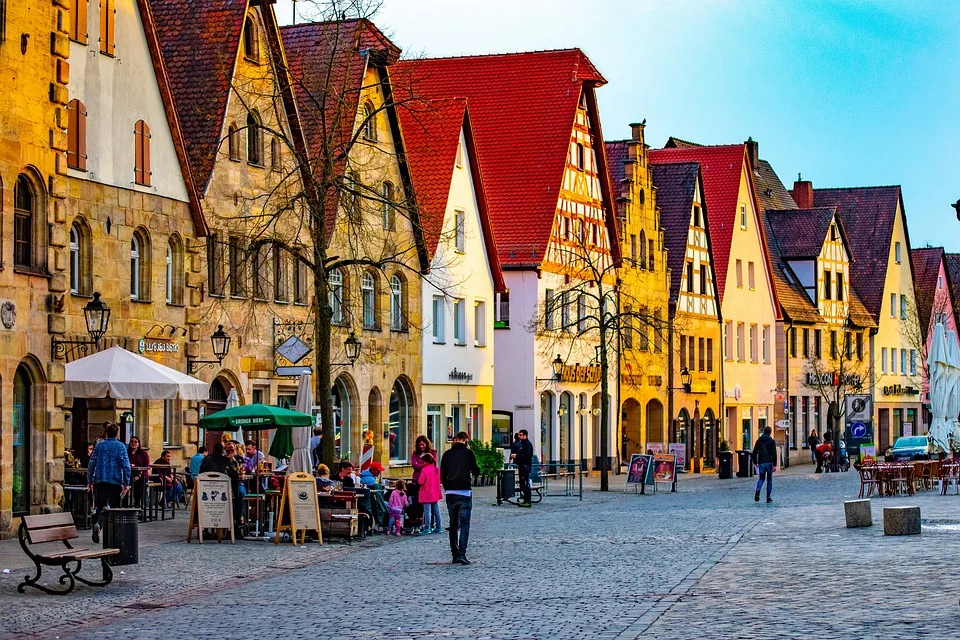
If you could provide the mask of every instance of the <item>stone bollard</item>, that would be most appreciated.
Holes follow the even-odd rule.
[[[844,505],[846,524],[846,528],[856,528],[873,526],[872,518],[871,503],[870,499],[859,499],[859,500],[844,501]]]
[[[887,507],[883,509],[884,531],[884,535],[917,535],[921,533],[921,525],[920,508],[917,506],[902,506],[898,507]]]

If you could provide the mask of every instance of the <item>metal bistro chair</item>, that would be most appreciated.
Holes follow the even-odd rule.
[[[881,489],[880,470],[876,465],[862,465],[859,470],[861,484],[859,492],[859,498],[870,497],[875,490],[879,495],[882,495]]]

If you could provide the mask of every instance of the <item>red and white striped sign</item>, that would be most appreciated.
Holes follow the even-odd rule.
[[[362,450],[360,462],[360,470],[362,471],[368,469],[371,465],[373,461],[374,449],[374,445],[363,445]]]

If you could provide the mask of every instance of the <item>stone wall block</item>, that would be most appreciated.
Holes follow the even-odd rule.
[[[62,386],[57,385],[53,387],[53,398],[54,406],[59,407],[66,407],[66,401],[64,392]]]
[[[66,203],[62,200],[57,200],[53,202],[53,218],[55,223],[59,224],[63,224],[66,222],[67,208]]]
[[[58,384],[64,382],[65,378],[65,364],[61,361],[52,361],[47,364],[47,383]]]
[[[203,312],[200,308],[194,307],[187,307],[185,315],[185,322],[190,325],[202,323],[203,319]]]
[[[64,438],[62,432],[60,433],[52,433],[50,439],[52,455],[56,458],[62,458],[64,451]]]
[[[53,258],[53,263],[55,271],[65,271],[67,268],[67,262],[66,255],[65,251],[61,250],[52,250]]]
[[[62,85],[54,83],[50,83],[49,98],[50,101],[56,104],[67,104],[69,97],[68,91],[66,87]]]
[[[52,334],[63,334],[66,330],[66,317],[61,314],[50,314],[48,317],[48,332]]]
[[[69,59],[70,40],[66,34],[62,33],[51,32],[51,52],[56,58]],[[66,102],[61,103],[66,105]]]
[[[186,343],[186,353],[189,358],[194,359],[198,359],[200,352],[199,343],[194,342]]]
[[[65,152],[67,149],[68,142],[65,130],[58,127],[52,127],[49,132],[51,148],[57,151],[61,151]]]
[[[64,293],[67,289],[67,277],[64,271],[60,271],[51,275],[48,282],[48,291],[56,293]]]
[[[56,247],[63,247],[67,246],[68,238],[67,230],[63,226],[57,225],[50,225],[49,240],[50,245]]]
[[[64,465],[62,460],[56,460],[52,461],[47,461],[45,468],[47,481],[53,483],[58,482],[62,482],[64,477]],[[62,458],[63,453],[62,448],[62,436],[60,444],[61,448],[59,454]]]
[[[194,425],[198,424],[199,420],[199,413],[198,409],[188,409],[184,410],[182,416],[182,420],[183,424],[188,425]]]
[[[65,155],[61,153],[54,153],[55,163],[55,171],[57,175],[62,176],[66,176],[67,174],[68,166]]]
[[[66,197],[67,193],[67,182],[65,178],[58,176],[51,176],[49,183],[49,195],[53,198],[57,198],[61,199]]]
[[[65,59],[57,59],[56,64],[56,80],[61,84],[66,85],[69,83],[70,75],[70,63]]]

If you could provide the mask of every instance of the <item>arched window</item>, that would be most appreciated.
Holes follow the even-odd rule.
[[[235,161],[240,161],[240,146],[239,131],[236,124],[231,124],[228,129],[228,151],[229,159]]]
[[[365,271],[361,278],[363,325],[364,329],[378,329],[377,316],[377,281],[375,275],[369,271]]]
[[[166,255],[166,289],[166,303],[175,305],[182,305],[184,292],[184,255],[181,241],[178,235],[170,235]]]
[[[247,117],[247,160],[250,165],[263,166],[263,142],[259,116],[254,112],[250,112]]]
[[[146,230],[141,227],[136,230],[131,238],[130,267],[130,288],[131,300],[142,301],[150,301],[151,266],[150,259],[150,241]]]
[[[406,329],[405,320],[405,284],[403,280],[400,276],[395,274],[390,279],[390,330],[401,331]]]
[[[369,101],[364,103],[363,108],[364,123],[363,124],[363,135],[366,140],[374,142],[377,141],[377,115],[374,106]]]
[[[243,44],[244,56],[249,60],[255,62],[260,62],[259,40],[256,23],[252,16],[248,15],[245,20],[243,35]]]
[[[394,384],[390,395],[389,408],[388,436],[389,440],[389,456],[391,461],[405,459],[408,452],[408,429],[410,422],[410,410],[412,398],[406,385],[399,378]]]
[[[332,311],[331,324],[340,325],[344,324],[345,315],[344,312],[344,288],[343,275],[340,270],[335,270],[329,274],[329,303]]]
[[[279,172],[282,168],[282,159],[280,142],[275,136],[271,140],[271,150],[270,165],[272,170]]]
[[[151,138],[149,126],[143,120],[139,120],[135,126],[135,182],[140,185],[147,186],[151,186],[150,138]]]
[[[86,127],[87,113],[82,102],[74,98],[68,105],[67,110],[68,117],[67,134],[67,161],[69,169],[86,170]]]
[[[69,246],[70,252],[70,289],[71,293],[75,294],[79,293],[80,267],[80,242],[79,231],[75,224],[71,226],[70,235],[70,242]]]
[[[391,182],[384,182],[382,186],[382,204],[381,202],[382,228],[385,230],[392,230],[395,228],[394,201],[394,188]]]
[[[131,240],[130,265],[130,291],[132,300],[139,300],[140,292],[140,272],[141,268],[140,255],[140,244],[139,239],[135,233]]]
[[[37,233],[37,219],[41,217],[37,215],[37,202],[36,193],[30,179],[24,174],[20,174],[16,181],[14,191],[14,266],[25,269],[34,270],[41,268],[41,251],[33,243],[42,239],[42,235]]]

